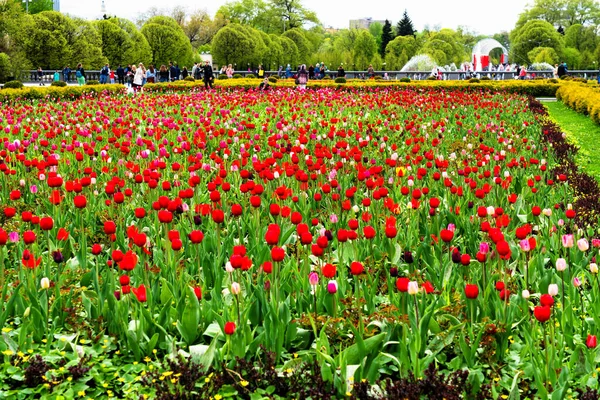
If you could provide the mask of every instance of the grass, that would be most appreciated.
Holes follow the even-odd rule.
[[[578,146],[580,149],[575,160],[581,169],[600,182],[600,153],[598,150],[600,147],[600,125],[595,124],[590,118],[569,108],[560,101],[545,103],[551,118],[559,124],[567,136],[568,141]]]

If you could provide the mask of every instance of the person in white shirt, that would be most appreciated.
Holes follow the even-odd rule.
[[[135,71],[133,82],[133,88],[136,92],[140,90],[143,85],[144,80],[146,76],[146,71],[142,63],[140,63],[138,67]]]

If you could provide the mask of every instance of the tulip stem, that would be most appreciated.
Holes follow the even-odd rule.
[[[563,311],[563,315],[564,314],[565,306],[565,293],[564,295],[565,290],[564,273],[564,271],[561,271],[562,289],[562,302],[561,307]]]
[[[547,391],[547,385],[548,383],[550,378],[549,374],[550,370],[549,353],[548,344],[546,333],[546,329],[545,324],[542,324],[543,328],[544,342],[546,357],[546,378],[544,383],[544,387],[545,387]]]
[[[419,313],[418,308],[417,295],[414,295],[415,308],[416,322],[416,332],[418,335],[419,327]],[[418,374],[418,371],[417,372]]]

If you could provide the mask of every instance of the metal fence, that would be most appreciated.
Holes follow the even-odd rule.
[[[463,80],[475,77],[479,78],[486,77],[495,80],[508,80],[518,78],[517,73],[513,71],[508,72],[504,71],[480,71],[476,72],[454,71],[448,71],[441,74],[442,80]],[[383,79],[394,80],[398,80],[404,78],[409,78],[412,80],[426,80],[432,75],[430,71],[375,71],[374,75]],[[54,79],[55,70],[43,70],[40,78],[38,70],[23,71],[20,80],[25,83],[31,83],[50,84]],[[597,79],[599,72],[594,70],[574,70],[567,72],[569,76],[585,78],[586,79]],[[369,77],[366,71],[345,71],[345,77],[348,79],[368,79]],[[553,78],[553,71],[529,71],[527,78],[531,79],[535,73],[535,78]],[[93,80],[100,80],[100,71],[93,70],[85,72],[86,81]],[[285,71],[265,71],[265,76],[274,76],[285,77]],[[238,74],[244,77],[252,75],[256,77],[256,72],[252,71],[235,71],[234,74]],[[68,77],[67,82],[72,83],[77,83],[74,70]],[[338,73],[337,71],[327,71],[325,74],[330,78],[335,79]],[[59,71],[60,80],[64,81],[63,71]],[[218,76],[219,72],[215,70],[215,75]]]

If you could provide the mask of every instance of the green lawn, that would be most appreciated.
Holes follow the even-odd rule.
[[[544,103],[550,115],[560,126],[566,134],[569,141],[575,144],[580,148],[576,160],[581,169],[600,181],[600,125],[595,124],[591,119],[584,115],[576,112],[566,106],[561,101]]]

